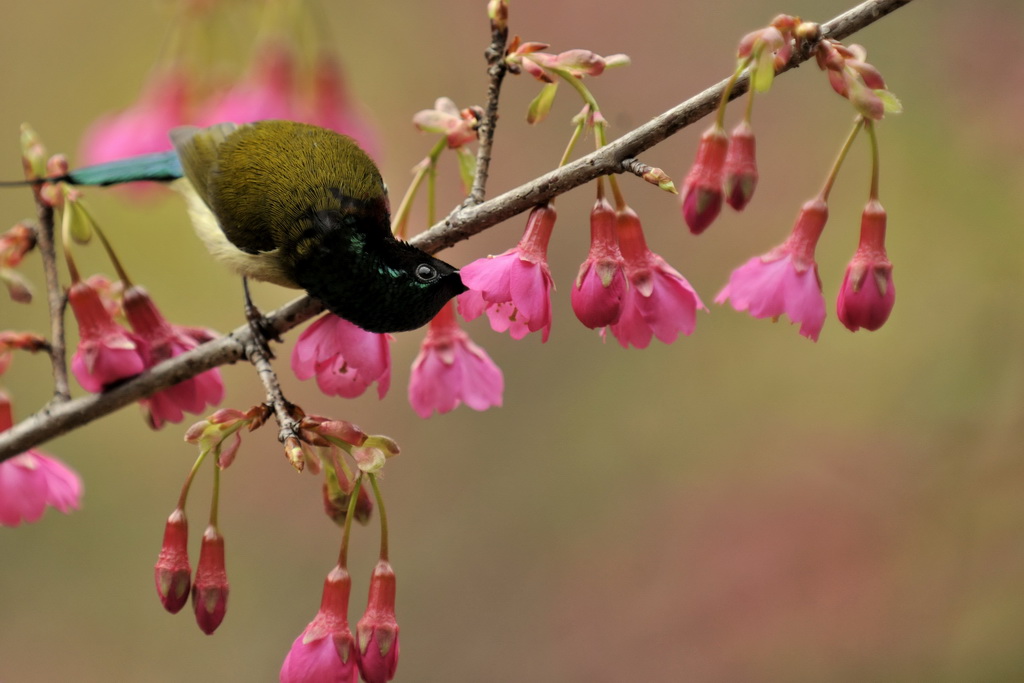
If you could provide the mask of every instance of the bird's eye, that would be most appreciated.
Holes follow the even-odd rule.
[[[415,275],[418,280],[424,283],[430,283],[437,279],[439,274],[436,268],[428,264],[424,263],[417,266],[415,270]]]

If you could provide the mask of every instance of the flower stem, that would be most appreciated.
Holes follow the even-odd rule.
[[[209,452],[209,450],[202,450],[193,465],[182,487],[179,497],[177,507],[181,509],[184,509],[190,488],[196,474],[203,461]]]
[[[373,491],[379,515],[381,527],[379,559],[385,561],[389,560],[388,529],[387,516],[382,495],[380,491],[376,476],[372,473],[368,474]]]
[[[354,516],[356,504],[362,483],[362,472],[356,479],[350,496],[348,508],[347,508],[340,551],[339,550],[338,566],[343,569],[347,569],[347,555],[352,523]]]
[[[424,179],[436,166],[437,161],[447,144],[445,139],[441,138],[430,151],[427,157],[422,160],[417,166],[415,175],[392,218],[392,232],[398,237],[404,240],[407,236],[407,225],[413,201]],[[431,197],[431,206],[429,210],[433,214],[433,197]]]
[[[858,117],[857,121],[840,151],[827,178],[819,196],[823,201],[827,201],[831,190],[837,177],[839,171],[852,145],[864,122],[863,117]]]
[[[872,167],[872,173],[869,200],[878,200],[879,188],[880,162],[877,135],[873,121],[864,119],[864,125],[868,133],[871,147]]]
[[[218,465],[215,457],[213,463],[214,471],[209,525],[217,529],[219,504],[220,482],[221,469]]]
[[[739,77],[750,64],[752,60],[748,58],[738,63],[737,67],[732,74],[724,87],[720,101],[717,108],[715,126],[720,129],[724,128],[724,119],[727,105],[734,86]]]
[[[98,225],[93,224],[92,228],[94,229],[102,244],[119,278],[123,283],[125,289],[131,288],[132,284],[120,261],[107,238],[102,230]]]

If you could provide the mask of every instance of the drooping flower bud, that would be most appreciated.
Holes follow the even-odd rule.
[[[887,320],[894,306],[895,296],[891,263],[887,257],[884,244],[886,225],[886,212],[879,202],[873,199],[866,206],[862,214],[860,241],[857,251],[847,267],[837,303],[837,314],[841,322],[852,332],[862,328],[872,331],[879,329]]]
[[[744,120],[733,129],[725,162],[724,179],[725,200],[736,211],[742,211],[751,199],[758,181],[758,173],[756,161],[756,142],[754,132],[748,121]]]
[[[697,152],[696,159],[684,182],[682,194],[682,210],[685,221],[693,234],[700,234],[711,225],[720,212],[723,198],[723,170],[729,144],[729,140],[723,129],[715,124],[702,135]]]
[[[184,510],[179,507],[172,512],[166,523],[163,542],[155,568],[155,580],[156,588],[162,604],[167,611],[174,614],[181,610],[189,597],[191,582],[191,569],[187,552],[188,525]]]
[[[395,575],[389,563],[382,559],[377,564],[371,577],[367,608],[356,629],[360,655],[359,666],[363,680],[367,683],[385,683],[394,677],[399,657],[399,630],[394,611],[396,591]]]
[[[325,579],[320,609],[314,618],[295,640],[283,664],[279,675],[281,683],[308,683],[312,681],[329,681],[343,683],[356,683],[358,676],[358,651],[347,621],[347,613],[351,584],[350,576],[346,570],[336,566]]]
[[[225,568],[224,539],[213,524],[207,527],[203,535],[199,560],[192,589],[192,601],[197,623],[203,632],[210,636],[219,626],[225,616],[229,587]]]
[[[76,282],[68,290],[68,300],[79,326],[80,341],[71,363],[72,372],[85,390],[98,394],[106,387],[120,380],[139,374],[146,366],[147,351],[143,339],[119,327],[104,306],[97,292],[84,282]]]
[[[592,329],[608,326],[618,321],[626,288],[622,256],[620,252],[616,232],[616,220],[615,211],[606,199],[600,196],[590,214],[591,242],[587,258],[582,264],[571,292],[571,303],[578,319],[586,326]]]

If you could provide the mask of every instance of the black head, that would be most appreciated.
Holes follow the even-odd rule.
[[[362,239],[342,236],[338,230],[298,264],[295,273],[297,282],[313,296],[320,299],[331,312],[369,331],[379,333],[412,330],[427,324],[450,299],[466,290],[458,271],[452,266],[406,243],[391,238],[383,240],[365,239],[366,233],[357,233]]]

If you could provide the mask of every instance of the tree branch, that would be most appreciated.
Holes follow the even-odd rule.
[[[459,207],[443,221],[410,241],[431,254],[468,238],[540,203],[603,175],[622,172],[624,163],[712,112],[721,96],[727,81],[723,80],[593,153],[483,203]],[[0,461],[106,415],[120,408],[214,367],[236,362],[244,357],[246,346],[252,343],[252,334],[247,324],[218,339],[206,343],[189,352],[168,360],[108,391],[47,407],[0,434]],[[912,0],[868,0],[822,25],[822,37],[840,40],[868,26]],[[321,303],[302,296],[266,316],[268,324],[278,333],[283,333],[325,310]],[[731,97],[738,97],[747,91],[748,80],[745,74],[735,84]],[[808,59],[809,53],[796,54],[780,73],[796,67]]]

